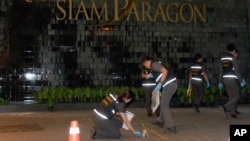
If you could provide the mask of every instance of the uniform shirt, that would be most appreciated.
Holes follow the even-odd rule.
[[[221,58],[224,57],[228,56],[233,58],[232,62],[234,70],[234,72],[240,82],[242,81],[242,78],[240,72],[239,65],[237,60],[232,54],[228,53],[224,53]],[[220,65],[219,76],[219,81],[222,82],[223,74],[223,70],[222,65]]]
[[[160,63],[156,62],[152,62],[151,67],[152,70],[156,72],[160,72],[158,73],[162,72],[160,71],[162,68],[166,68]],[[174,78],[175,78],[175,77],[172,72],[168,70],[168,73],[163,83],[163,87],[165,83],[170,80]]]
[[[122,112],[124,113],[126,109],[125,108],[125,103],[121,102],[122,103],[114,103],[116,102],[112,103],[106,106],[102,105],[100,106],[102,107],[97,108],[97,111],[108,118],[109,119],[110,119],[118,112]]]
[[[151,67],[152,70],[157,72],[161,72],[159,71],[163,68],[162,64],[161,64],[157,62],[152,62]]]
[[[149,79],[143,78],[142,81],[142,86],[146,86],[145,87],[149,86],[153,86],[157,83],[155,83],[155,79],[153,78],[147,78]]]
[[[119,102],[121,103],[117,103],[115,104],[117,108],[117,112],[120,112],[125,113],[126,109],[126,106],[124,102]]]
[[[203,74],[202,73],[205,72],[206,68],[204,64],[197,62],[196,62],[190,67],[190,71],[191,77],[198,77],[202,79],[203,81]],[[191,67],[194,66],[200,66],[201,68],[201,70],[197,73],[201,73],[200,74],[193,74],[192,72],[192,68]]]

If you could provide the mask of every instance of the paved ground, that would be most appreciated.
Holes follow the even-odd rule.
[[[171,112],[176,123],[177,129],[177,134],[163,134],[162,129],[151,124],[150,121],[154,121],[155,117],[147,117],[144,108],[138,107],[128,108],[128,110],[136,114],[136,115],[132,122],[136,129],[141,131],[140,124],[142,121],[148,129],[149,135],[149,137],[145,138],[134,138],[131,133],[121,128],[121,130],[125,137],[121,140],[130,141],[194,141],[228,141],[229,137],[229,124],[250,124],[250,105],[240,105],[239,111],[242,112],[237,119],[225,119],[218,107],[210,108],[201,108],[201,113],[194,113],[193,108],[171,108]],[[3,141],[68,141],[70,122],[73,120],[78,120],[80,131],[80,141],[90,141],[90,130],[93,124],[92,121],[92,112],[91,108],[85,108],[81,110],[77,109],[72,110],[66,108],[66,109],[55,110],[51,112],[44,110],[34,111],[36,110],[20,111],[16,112],[10,111],[6,112],[0,111],[0,140]],[[156,134],[149,131],[157,132]]]

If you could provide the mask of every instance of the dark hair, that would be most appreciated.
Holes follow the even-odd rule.
[[[236,49],[235,45],[232,43],[231,43],[227,45],[227,51],[231,52]]]
[[[202,58],[202,55],[200,54],[196,54],[195,57],[195,61],[196,61],[201,58]]]
[[[153,62],[153,58],[148,56],[146,56],[142,58],[141,63],[142,64],[146,61],[152,60]]]
[[[133,94],[132,90],[128,90],[124,92],[118,97],[118,101],[121,102],[123,101],[123,98],[131,99],[129,98],[133,99],[128,103],[126,104],[128,104],[132,103],[135,98],[134,93]]]
[[[235,48],[235,52],[238,54],[239,53],[237,48]]]

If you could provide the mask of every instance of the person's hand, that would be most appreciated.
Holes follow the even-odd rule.
[[[222,90],[223,86],[223,85],[220,81],[218,85],[219,90]]]
[[[138,131],[134,131],[133,134],[137,137],[141,137],[141,132]]]
[[[246,83],[245,80],[243,79],[240,84],[242,88],[243,87],[247,84]]]
[[[153,77],[152,73],[151,73],[147,75],[146,78],[147,79],[153,78]]]
[[[210,88],[210,83],[208,82],[207,81],[206,88]]]
[[[156,86],[155,89],[156,91],[160,91],[162,87],[162,83],[159,82]]]
[[[192,91],[192,87],[188,87],[187,90],[186,94],[187,96],[191,96]]]

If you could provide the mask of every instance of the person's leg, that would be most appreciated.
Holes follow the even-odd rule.
[[[192,85],[193,99],[194,106],[195,105],[197,105],[198,98],[199,94],[198,93],[198,89],[195,82],[193,82]]]
[[[238,101],[236,102],[235,107],[236,110],[235,111],[236,114],[240,114],[240,112],[238,111],[239,103],[240,103],[240,98],[241,98],[241,90],[240,90],[240,86],[239,86],[239,98]],[[240,85],[240,84],[239,84]]]
[[[198,85],[198,94],[196,103],[199,107],[205,95],[204,86],[203,82],[199,82]]]
[[[119,120],[114,118],[108,120],[102,119],[99,117],[95,116],[94,121],[95,119],[95,124],[97,125],[96,129],[95,138],[98,139],[108,139],[106,138],[113,139],[117,139],[121,138],[121,132],[119,130],[122,126],[123,122]]]
[[[238,106],[238,105],[240,98],[240,86],[236,84],[238,84],[236,80],[235,82],[235,87],[232,88],[232,90],[234,93],[232,95],[232,101],[234,101],[234,103],[232,105],[230,113],[231,113],[231,117],[235,118],[236,117],[236,113]]]
[[[237,80],[238,82],[238,80],[230,78],[225,78],[224,77],[223,82],[225,86],[225,88],[229,98],[227,103],[223,105],[225,106],[224,107],[226,111],[230,111],[231,115],[235,115],[236,106],[235,106],[237,103],[240,97],[239,90],[240,89]]]
[[[152,92],[154,88],[153,86],[143,86],[143,90],[145,97],[145,103],[146,105],[145,106],[147,111],[147,115],[150,116],[152,115],[151,104],[151,102]]]
[[[198,107],[199,106],[204,97],[205,94],[204,89],[204,85],[202,81],[197,81],[193,80],[192,83],[192,88],[194,95],[194,101],[193,99],[194,105],[195,103]]]
[[[166,128],[170,128],[175,127],[175,123],[174,122],[171,114],[169,108],[170,102],[177,89],[177,83],[170,83],[170,84],[164,87],[162,92],[161,99],[161,103],[160,110],[161,108],[161,113],[158,119],[157,120],[162,122],[163,123],[164,123],[163,127]]]
[[[197,80],[192,80],[192,84],[193,98],[193,105],[195,112],[199,113],[200,112],[199,108],[201,95],[200,90],[200,82],[196,81]]]

